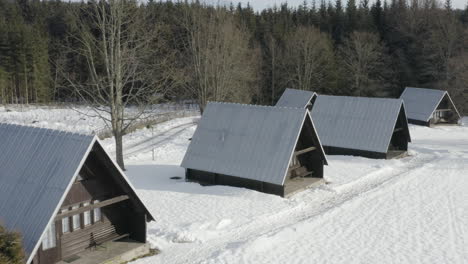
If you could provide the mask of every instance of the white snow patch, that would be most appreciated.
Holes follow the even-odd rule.
[[[0,108],[0,123],[7,123],[45,128],[57,129],[59,130],[79,133],[90,134],[106,127],[106,123],[99,117],[96,114],[91,107],[78,105],[62,106],[25,105],[2,105]],[[159,105],[155,105],[144,114],[148,116],[175,111],[174,105],[166,104]],[[138,109],[130,107],[126,110],[129,113],[137,113]]]

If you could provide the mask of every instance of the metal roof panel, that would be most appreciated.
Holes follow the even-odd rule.
[[[289,107],[302,108],[306,108],[307,106],[315,95],[316,95],[315,92],[302,90],[292,89],[287,88],[282,95],[276,104],[276,106],[281,107]]]
[[[402,106],[402,100],[396,99],[355,97],[318,95],[311,112],[314,121],[316,125],[317,132],[324,146],[328,146],[351,149],[363,150],[375,152],[386,153],[388,149],[388,142],[392,135],[399,112]]]

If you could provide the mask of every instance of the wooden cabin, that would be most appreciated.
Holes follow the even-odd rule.
[[[403,101],[399,99],[375,98],[318,95],[314,103],[311,113],[313,119],[316,125],[317,131],[324,147],[325,152],[329,155],[344,155],[361,156],[371,158],[386,159],[404,156],[407,152],[408,148],[408,144],[411,140]]]
[[[181,166],[186,169],[186,179],[190,181],[197,181],[203,184],[214,184],[248,188],[262,192],[283,196],[288,196],[300,190],[323,183],[323,166],[327,164],[327,160],[308,110],[304,109],[222,103],[209,103],[206,108],[185,155]]]
[[[137,195],[134,189],[120,169],[108,155],[95,136],[82,135],[39,128],[2,124],[0,128],[0,165],[0,220],[8,229],[21,232],[27,259],[26,263],[40,264],[63,263],[85,264],[103,263],[114,257],[121,262],[130,261],[124,257],[133,257],[150,252],[146,240],[146,223],[154,219]],[[86,254],[94,254],[91,258]]]
[[[276,106],[279,107],[290,107],[307,109],[310,111],[317,96],[315,92],[303,90],[292,89],[286,88],[279,100],[277,101]]]
[[[441,90],[408,87],[407,87],[399,98],[405,101],[404,102],[407,112],[408,118],[408,122],[417,125],[430,126],[442,124],[458,124],[461,117],[448,92]]]

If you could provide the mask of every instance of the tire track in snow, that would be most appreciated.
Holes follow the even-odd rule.
[[[451,234],[450,237],[455,243],[452,244],[454,248],[453,249],[453,256],[458,256],[458,260],[457,263],[463,263],[461,255],[457,253],[459,248],[464,251],[465,242],[463,240],[463,230],[457,225],[454,223],[462,221],[455,221],[458,220],[457,214],[457,209],[454,202],[454,196],[452,190],[447,190],[446,195],[441,195],[447,200],[446,204],[449,206],[444,208],[450,221],[449,229]],[[447,169],[446,171],[449,177],[452,176],[453,172]]]
[[[146,152],[146,151],[150,151],[154,148],[159,146],[167,142],[183,132],[187,129],[195,125],[197,123],[192,122],[185,124],[179,125],[156,135],[134,144],[126,148],[126,152],[124,149],[124,159],[134,155]]]
[[[370,180],[359,180],[354,184],[346,184],[350,186],[339,192],[332,192],[325,190],[331,187],[321,187],[316,190],[325,192],[320,194],[326,196],[319,204],[315,203],[305,204],[301,203],[288,210],[283,211],[273,215],[269,214],[257,217],[254,221],[240,227],[232,229],[225,233],[218,239],[209,240],[209,243],[193,243],[187,249],[184,254],[173,255],[169,258],[171,263],[186,263],[189,258],[191,263],[206,263],[206,259],[215,259],[225,251],[230,249],[232,245],[246,244],[261,236],[268,236],[279,232],[289,227],[322,215],[335,209],[358,198],[362,198],[370,194],[374,191],[380,191],[382,186],[391,186],[397,183],[403,177],[413,174],[417,170],[424,170],[433,161],[438,157],[414,157],[412,163],[404,164],[410,166],[403,166],[396,172]],[[157,259],[163,263],[168,260]]]
[[[362,229],[367,225],[381,227],[383,234],[366,234],[366,243],[364,248],[360,245],[346,244],[345,252],[356,252],[352,259],[358,259],[365,263],[376,252],[399,259],[395,263],[464,263],[459,251],[464,249],[464,242],[455,241],[455,248],[449,246],[448,252],[442,252],[437,248],[445,241],[431,241],[431,233],[439,234],[442,240],[445,236],[438,225],[447,219],[433,219],[434,212],[440,211],[434,216],[438,217],[455,212],[453,205],[443,208],[449,212],[440,213],[441,205],[447,204],[443,197],[447,198],[445,190],[454,184],[439,180],[448,174],[446,170],[440,170],[435,173],[431,174],[435,167],[433,163],[439,157],[433,157],[424,164],[413,169],[394,176],[394,178],[381,184],[381,188],[374,188],[360,195],[355,195],[342,203],[333,205],[331,209],[322,213],[317,211],[317,215],[309,214],[304,214],[299,221],[294,221],[280,225],[269,231],[267,226],[266,233],[263,229],[254,231],[253,236],[247,236],[241,240],[235,242],[239,249],[228,256],[232,259],[241,259],[243,255],[253,256],[245,252],[252,241],[255,242],[258,237],[271,237],[275,238],[286,230],[291,228],[295,229],[308,224],[311,229],[315,228],[320,229],[320,220],[313,222],[312,218],[319,215],[324,215],[328,213],[342,213],[341,206],[355,201],[359,198],[360,218],[365,221],[352,224],[342,221],[346,225],[341,225],[338,231],[345,241],[353,241],[355,230],[357,234],[362,234]],[[391,239],[400,238],[408,240],[410,246],[416,245],[419,258],[415,260],[407,257],[415,255],[408,253],[416,248],[402,247],[402,243],[390,250],[386,247],[382,248],[378,243],[387,238]],[[385,221],[386,213],[393,221],[403,215],[408,222],[403,222],[404,228],[393,225],[388,226],[392,229],[387,230]],[[215,251],[208,257],[213,260],[208,263],[230,262],[220,257],[230,247],[225,247]],[[375,202],[382,196],[389,196],[396,197],[400,200],[385,199],[386,204],[397,203],[386,210],[380,210],[380,204]],[[462,226],[454,225],[455,232],[450,231],[449,238],[456,236],[458,241],[463,235],[458,231]],[[423,222],[417,217],[412,216],[415,212],[426,216]],[[350,262],[345,255],[338,263],[345,263]],[[287,256],[294,253],[297,248],[293,247],[291,252],[282,253]],[[418,240],[417,235],[425,237],[423,244]],[[404,232],[404,230],[414,230],[415,226],[419,231],[413,232]],[[324,244],[323,248],[334,248],[333,245]],[[374,212],[378,212],[379,218],[374,218]],[[198,260],[194,263],[204,263],[204,260]],[[325,217],[335,219],[337,215]],[[401,197],[406,193],[410,197]],[[451,252],[459,248],[458,252]],[[430,249],[437,249],[435,253]],[[337,242],[331,238],[332,243]],[[429,192],[424,188],[430,188]],[[434,225],[437,229],[433,231]],[[453,220],[449,220],[453,225]],[[464,222],[456,221],[460,224]],[[337,207],[338,212],[334,211]],[[393,210],[397,209],[397,213]]]
[[[192,121],[191,122],[180,124],[157,133],[150,137],[146,137],[145,139],[135,142],[126,145],[124,140],[124,155],[123,153],[124,158],[128,158],[134,155],[150,151],[154,148],[166,143],[177,136],[183,132],[187,129],[196,125],[196,122]],[[109,152],[112,156],[115,155],[115,148]]]

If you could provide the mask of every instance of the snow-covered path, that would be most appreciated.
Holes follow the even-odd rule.
[[[468,186],[468,167],[466,159],[453,158],[449,161],[432,161],[413,170],[372,190],[330,208],[319,215],[312,216],[275,230],[262,234],[256,238],[244,241],[232,250],[223,250],[208,263],[235,263],[239,261],[243,263],[416,263],[468,263],[467,226],[468,228],[466,186]],[[460,175],[460,171],[466,172]]]
[[[468,187],[468,127],[447,127],[435,128],[411,127],[414,142],[411,146],[411,156],[400,160],[372,160],[354,157],[330,156],[330,166],[326,169],[327,179],[333,183],[317,189],[304,191],[289,199],[285,199],[248,190],[223,186],[202,187],[197,184],[168,180],[172,176],[183,176],[183,170],[176,165],[183,155],[164,163],[173,165],[153,165],[140,161],[134,166],[129,166],[129,175],[145,201],[159,218],[157,222],[149,224],[149,238],[153,245],[163,249],[160,255],[136,261],[135,263],[468,263],[468,197],[466,191]],[[194,132],[191,126],[187,131],[180,131],[179,136],[187,139]]]
[[[152,152],[154,149],[158,164],[159,163],[164,163],[165,159],[169,157],[169,161],[176,159],[182,159],[184,153],[179,152],[181,147],[185,147],[188,143],[188,140],[195,130],[198,117],[188,117],[184,118],[178,118],[174,120],[155,125],[153,129],[145,128],[124,136],[124,159],[133,163],[134,164],[142,160],[144,164],[152,160]],[[111,156],[114,157],[115,153],[115,146],[113,138],[109,138],[102,141]]]

